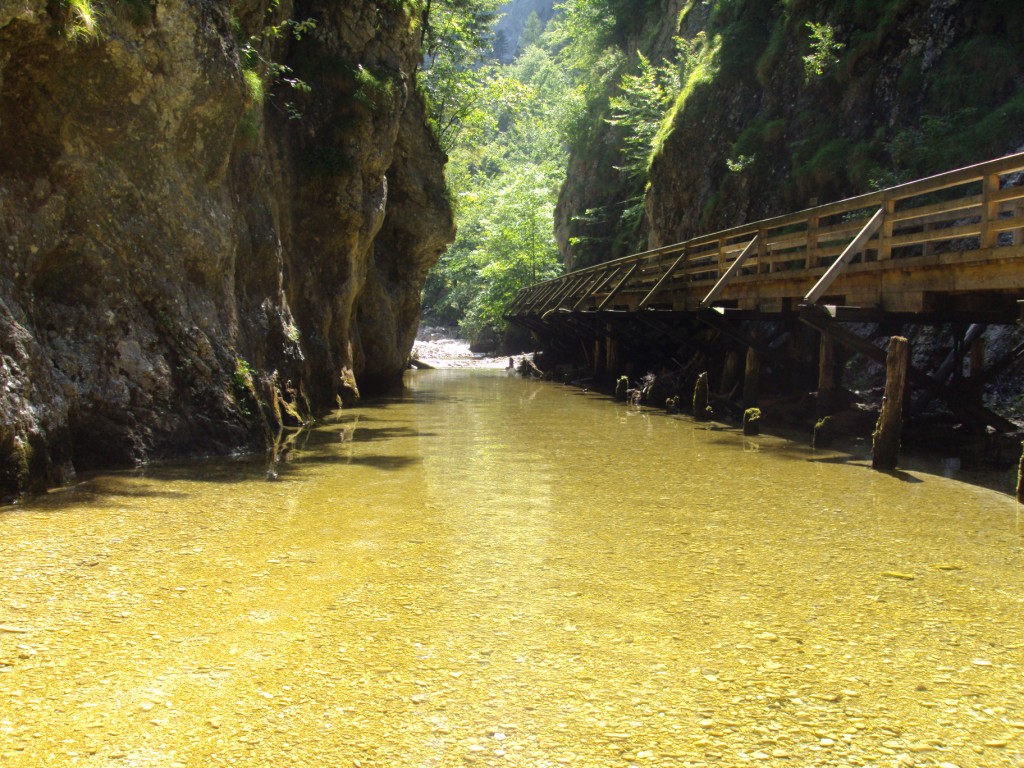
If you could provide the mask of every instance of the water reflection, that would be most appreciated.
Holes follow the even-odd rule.
[[[281,463],[278,482],[265,482],[263,461],[207,462],[105,476],[0,517],[3,557],[0,582],[0,753],[11,766],[287,766],[636,765],[975,766],[1024,765],[1024,589],[1020,580],[1024,543],[1019,507],[1007,496],[913,470],[887,476],[844,456],[769,437],[751,438],[497,373],[437,372],[415,374],[408,393],[379,408],[352,409],[323,424]]]

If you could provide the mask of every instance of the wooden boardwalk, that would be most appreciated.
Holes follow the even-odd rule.
[[[695,336],[693,328],[711,326],[737,344],[768,354],[767,344],[745,332],[740,321],[797,318],[822,333],[822,359],[829,357],[823,345],[835,342],[884,363],[885,352],[842,326],[842,322],[1003,324],[1018,321],[1024,293],[1024,157],[1021,153],[802,211],[747,224],[573,272],[523,289],[508,308],[506,320],[531,330],[546,347],[583,348],[595,371],[613,373],[621,344],[652,345],[640,328],[652,328],[675,345]],[[978,422],[1007,432],[1016,426],[976,404],[964,405],[962,394],[922,371],[911,369],[910,380]],[[953,346],[967,348],[968,338]]]
[[[799,311],[802,306],[817,304],[878,312],[920,315],[930,313],[1013,319],[1018,299],[1024,298],[1024,184],[1008,184],[1008,177],[1024,172],[1024,157],[1021,153],[834,203],[725,230],[570,273],[522,290],[508,310],[508,320],[536,328],[535,320],[553,312],[638,311],[651,308],[693,312],[710,306],[774,314]]]

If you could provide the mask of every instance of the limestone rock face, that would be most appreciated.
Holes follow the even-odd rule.
[[[413,84],[419,38],[401,4],[363,0],[285,0],[272,8],[263,0],[165,0],[95,4],[97,36],[72,38],[81,20],[70,5],[42,0],[0,0],[0,497],[65,480],[77,469],[134,463],[155,457],[214,453],[262,446],[283,421],[302,417],[353,395],[363,380],[374,386],[398,381],[414,336],[422,278],[453,235],[451,212],[444,195],[443,156],[430,134]],[[316,19],[316,29],[297,40],[264,33],[287,19]],[[265,97],[255,93],[246,68],[264,76]],[[300,77],[312,90],[301,94],[282,80]],[[275,79],[260,60],[292,68]]]

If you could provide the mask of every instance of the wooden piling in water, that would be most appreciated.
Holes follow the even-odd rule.
[[[594,341],[593,364],[593,375],[598,376],[605,373],[605,344],[599,333],[597,334]]]
[[[1016,498],[1019,503],[1024,503],[1024,451],[1022,454],[1018,471],[1018,477],[1016,489]],[[1022,447],[1024,447],[1024,443],[1022,443]]]
[[[709,395],[708,374],[707,371],[700,373],[696,381],[693,398],[693,415],[695,420],[700,421],[707,421],[709,418]]]
[[[760,434],[760,426],[761,412],[759,408],[753,407],[745,410],[743,416],[743,434],[746,436],[756,436]]]
[[[902,430],[902,419],[906,377],[909,364],[909,342],[905,337],[893,336],[890,340],[886,363],[886,382],[882,406],[873,437],[873,451],[872,466],[877,469],[893,469],[897,466]]]

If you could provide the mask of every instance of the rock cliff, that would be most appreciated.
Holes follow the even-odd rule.
[[[453,236],[452,214],[444,193],[443,154],[430,134],[414,81],[420,35],[405,3],[325,0],[119,0],[0,0],[0,425],[0,497],[63,481],[79,470],[175,455],[205,454],[264,446],[280,428],[359,393],[398,383],[415,331],[423,276]],[[316,20],[316,29],[290,36],[288,20]]]

